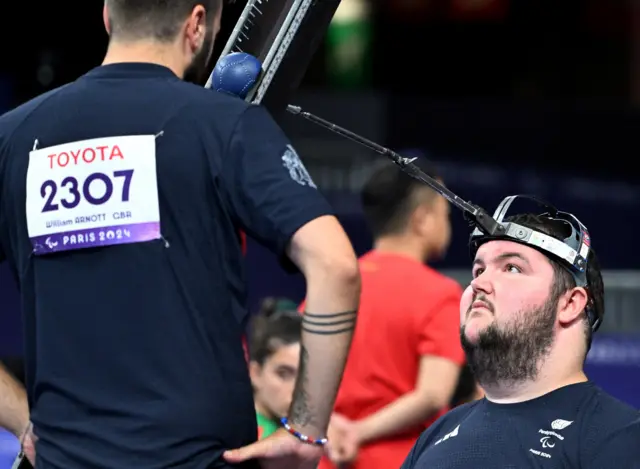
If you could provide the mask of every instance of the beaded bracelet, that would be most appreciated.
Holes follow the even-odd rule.
[[[314,439],[295,430],[290,426],[286,417],[281,418],[281,422],[284,428],[292,435],[301,441],[308,444],[319,446],[324,446],[328,443],[328,438]]]

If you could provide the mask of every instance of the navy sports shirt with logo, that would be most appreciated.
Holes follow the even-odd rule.
[[[70,84],[34,99],[0,118],[0,257],[6,257],[20,285],[24,316],[28,394],[38,437],[38,468],[219,468],[221,451],[254,441],[257,433],[252,394],[241,342],[247,316],[245,282],[239,230],[244,231],[282,256],[291,237],[305,223],[332,212],[330,206],[316,189],[287,138],[263,108],[179,80],[169,69],[157,65],[132,63],[100,66]]]
[[[484,399],[455,408],[437,421],[420,437],[401,469],[625,469],[640,469],[640,412],[612,397],[590,382],[567,386],[530,401],[513,404],[496,404]]]

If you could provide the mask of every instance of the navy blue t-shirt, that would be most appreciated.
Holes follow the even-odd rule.
[[[530,401],[513,404],[496,404],[484,399],[455,408],[439,419],[420,437],[401,469],[633,469],[640,469],[640,412],[610,396],[590,382],[567,386]]]
[[[245,278],[239,233],[240,229],[282,256],[292,235],[303,225],[332,211],[325,199],[319,194],[286,136],[263,108],[181,81],[167,68],[154,64],[129,63],[99,66],[72,83],[30,101],[0,118],[0,259],[7,259],[21,289],[25,330],[27,387],[38,444],[38,468],[133,468],[140,469],[220,467],[222,450],[254,442],[257,433],[251,388],[241,342],[247,316]],[[109,210],[124,201],[131,210]]]

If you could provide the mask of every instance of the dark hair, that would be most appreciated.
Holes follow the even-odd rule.
[[[587,290],[595,318],[602,318],[604,314],[604,285],[598,258],[592,247],[587,258]],[[571,229],[566,223],[531,214],[523,214],[510,217],[506,221],[514,222],[523,226],[536,230],[560,240],[564,240],[571,235]],[[564,293],[571,289],[576,287],[576,281],[572,274],[554,258],[549,257],[554,271],[553,287],[551,293],[551,298],[556,300]],[[587,343],[587,352],[590,348],[593,334],[589,319],[585,310],[584,321],[584,326]]]
[[[201,5],[206,9],[208,15],[213,19],[214,14],[218,12],[222,5],[223,0],[107,0],[112,37],[124,37],[132,39],[153,38],[160,41],[172,41],[178,33],[181,24],[189,15],[196,6]]]
[[[412,213],[420,201],[416,196],[419,190],[427,190],[435,196],[435,192],[429,189],[425,184],[418,181],[405,173],[394,164],[386,164],[373,172],[361,191],[361,201],[366,221],[375,239],[385,235],[400,233],[405,229]],[[420,166],[423,171],[434,178],[439,178],[435,169],[425,162],[421,162]]]
[[[259,312],[251,319],[249,350],[250,360],[256,362],[261,365],[281,347],[299,342],[301,338],[301,328],[302,316],[295,308],[295,303],[287,299],[268,298],[263,301]]]

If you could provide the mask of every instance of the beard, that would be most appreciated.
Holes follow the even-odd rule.
[[[185,71],[183,80],[198,85],[204,85],[208,77],[206,76],[210,63],[214,40],[214,37],[206,36],[200,49],[195,55],[191,63]]]
[[[469,365],[477,381],[482,385],[503,385],[507,383],[517,383],[536,379],[538,372],[538,366],[540,362],[548,353],[553,341],[554,327],[556,316],[557,299],[551,298],[541,307],[521,312],[513,323],[503,326],[499,326],[494,322],[479,334],[476,343],[471,343],[464,332],[466,326],[462,325],[460,333],[461,341]]]

